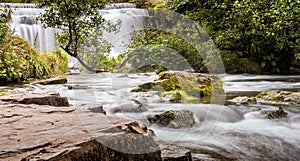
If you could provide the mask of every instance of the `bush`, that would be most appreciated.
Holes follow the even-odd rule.
[[[4,85],[10,83],[14,83],[34,79],[38,79],[67,72],[68,68],[67,67],[68,59],[67,55],[59,51],[54,51],[53,53],[41,55],[35,50],[30,46],[28,42],[20,38],[21,37],[14,36],[9,32],[9,28],[7,23],[10,19],[10,9],[0,9],[0,26],[2,27],[0,33],[0,85]]]
[[[18,37],[14,36],[8,34],[5,38],[2,44],[0,44],[0,79],[3,85],[12,82],[18,82],[30,79],[31,78],[41,78],[50,74],[49,67],[45,62],[41,61],[40,56],[39,58],[39,53],[32,49],[28,43],[28,42]]]

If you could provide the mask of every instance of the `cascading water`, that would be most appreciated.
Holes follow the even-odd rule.
[[[59,31],[57,29],[51,28],[43,28],[41,22],[37,20],[37,16],[44,10],[42,9],[35,8],[35,4],[1,4],[4,5],[9,5],[10,9],[11,7],[13,12],[12,17],[12,19],[10,25],[11,29],[15,32],[15,34],[28,41],[31,45],[35,45],[40,53],[43,53],[51,51],[56,48],[55,42],[55,38],[54,33]]]
[[[288,117],[284,119],[274,120],[264,119],[265,111],[279,109],[275,106],[258,104],[249,106],[224,105],[208,104],[204,103],[196,104],[171,104],[164,101],[155,93],[140,93],[130,92],[130,90],[138,85],[157,79],[157,75],[153,73],[130,74],[114,73],[101,73],[97,74],[90,74],[72,75],[68,76],[69,83],[78,84],[89,88],[74,90],[68,90],[64,85],[46,86],[37,87],[36,92],[47,90],[58,90],[62,96],[68,97],[71,104],[101,104],[106,109],[107,115],[111,115],[135,120],[141,123],[147,124],[147,116],[164,112],[162,111],[187,109],[194,112],[197,122],[192,128],[184,129],[179,129],[163,128],[153,125],[147,126],[155,132],[157,140],[168,145],[173,144],[177,144],[183,146],[192,150],[194,160],[226,160],[224,161],[241,160],[245,161],[262,160],[270,161],[279,160],[286,160],[297,161],[300,157],[300,116],[299,118],[300,110],[299,106],[283,107],[288,113]],[[290,89],[299,90],[300,86],[299,82],[289,82],[287,79],[300,80],[300,76],[278,76],[236,75],[226,75],[224,79],[224,88],[225,92],[241,96],[248,95],[248,91],[258,93],[263,90],[278,89],[278,87],[284,87],[288,90]],[[137,110],[140,104],[136,104],[133,100],[136,100],[141,103],[149,110],[141,111]]]
[[[1,4],[4,5],[9,5],[13,9],[12,20],[10,24],[11,28],[16,31],[14,32],[22,38],[29,41],[33,45],[35,44],[38,50],[42,53],[51,51],[56,48],[56,43],[54,33],[59,31],[58,29],[50,28],[43,28],[41,22],[37,20],[37,16],[44,10],[42,9],[36,8],[34,4]],[[122,3],[118,4],[111,4],[106,6],[100,13],[104,18],[113,22],[116,22],[117,20],[121,20],[121,25],[119,33],[106,33],[105,37],[112,45],[111,56],[116,56],[121,53],[127,50],[127,47],[131,40],[133,32],[140,29],[143,25],[143,16],[147,15],[147,10],[141,9],[136,8],[135,4],[127,3]]]
[[[106,40],[112,44],[112,47],[111,56],[116,56],[124,52],[128,49],[128,46],[131,42],[133,35],[135,31],[143,29],[144,23],[143,25],[144,17],[149,14],[148,13],[146,9],[137,9],[135,4],[126,3],[122,3],[118,4],[115,4],[107,5],[104,10],[101,10],[100,13],[104,18],[110,21],[115,22],[120,19],[121,23],[120,29],[116,34],[114,33],[106,33],[104,37],[105,37]]]

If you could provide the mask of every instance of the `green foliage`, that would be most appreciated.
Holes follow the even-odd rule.
[[[58,49],[50,53],[40,55],[41,59],[49,66],[49,74],[52,75],[63,75],[68,72],[68,61],[69,63],[68,55],[64,52],[61,50]]]
[[[163,8],[165,5],[166,0],[130,0],[127,2],[135,3],[138,8]]]
[[[109,57],[109,55],[104,54],[100,56],[102,57],[100,58],[96,58],[97,62],[95,64],[94,68],[98,71],[109,72],[107,71],[112,72],[116,69],[116,68],[118,64],[119,60],[118,62],[117,58],[111,57]],[[78,68],[82,71],[86,71],[84,72],[88,71],[82,66],[81,66]],[[85,57],[84,60],[86,61],[90,61],[88,60],[92,57]],[[95,61],[95,60],[96,59],[92,60]]]
[[[0,29],[1,27],[0,34],[0,42],[1,44],[4,40],[9,31],[9,28],[7,24],[11,18],[11,10],[10,10],[7,8],[1,8],[0,6]]]
[[[35,1],[33,0],[1,0],[1,3],[32,3]]]
[[[113,71],[116,67],[118,63],[118,60],[116,58],[107,56],[105,55],[104,54],[100,60],[100,65],[104,65],[107,66],[107,67],[109,71]]]
[[[155,69],[162,70],[168,69],[175,70],[184,70],[192,68],[198,71],[205,68],[203,60],[201,56],[193,46],[189,43],[178,36],[158,31],[145,30],[140,32],[136,34],[130,47],[132,50],[128,52],[124,59],[120,65],[121,68],[127,65],[125,64],[129,62],[132,66],[132,68],[139,72],[147,72],[157,70]]]
[[[295,51],[299,51],[300,31],[299,23],[300,15],[300,1],[289,1],[279,0],[275,1],[261,0],[239,0],[235,1],[227,0],[175,0],[168,3],[169,7],[177,12],[182,13],[199,22],[209,33],[220,50],[224,52],[236,52],[240,53],[239,57],[250,58],[259,63],[263,71],[274,73],[288,71],[295,57]]]
[[[102,9],[110,0],[90,0],[86,1],[78,0],[42,0],[37,2],[36,1],[37,6],[42,8],[46,8],[45,12],[43,12],[39,19],[41,20],[45,27],[53,27],[57,28],[62,29],[62,32],[56,35],[60,46],[65,52],[74,57],[77,58],[82,65],[89,70],[93,72],[96,71],[93,69],[94,61],[90,66],[90,63],[85,63],[82,59],[85,57],[94,56],[94,58],[100,58],[102,54],[107,52],[110,48],[109,44],[104,40],[102,38],[104,31],[108,31],[109,32],[118,30],[119,25],[114,25],[110,22],[103,19],[101,15],[99,15],[99,9]],[[89,59],[98,62],[100,59]],[[99,54],[96,57],[95,54]]]
[[[18,37],[7,34],[4,40],[0,45],[0,76],[1,84],[6,84],[12,82],[17,82],[27,80],[32,78],[36,79],[37,78],[41,78],[50,74],[48,65],[39,58],[39,54],[29,46],[28,42]]]

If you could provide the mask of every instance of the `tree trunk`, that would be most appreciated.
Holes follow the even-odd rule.
[[[88,66],[84,61],[82,61],[80,57],[76,56],[75,58],[79,61],[81,65],[89,71],[93,73],[96,73],[96,70],[92,67]]]

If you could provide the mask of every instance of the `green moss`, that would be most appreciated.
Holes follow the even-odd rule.
[[[179,128],[180,126],[176,121],[172,120],[169,124],[169,127],[172,128]]]
[[[201,74],[191,73],[180,71],[168,71],[159,73],[159,79],[154,81],[150,83],[146,83],[133,90],[136,92],[144,90],[155,90],[159,92],[161,96],[164,96],[172,94],[172,96],[176,90],[181,97],[181,101],[188,102],[191,100],[199,100],[199,98],[212,95],[213,94],[222,93],[223,95],[224,91],[222,87],[223,85],[218,77],[209,78],[207,74]],[[174,98],[170,100],[176,100],[175,102],[180,99]]]
[[[1,89],[0,92],[0,96],[4,96],[8,94],[6,90]]]
[[[267,95],[266,91],[263,91],[261,92],[255,96],[258,98],[261,98],[266,95]]]

